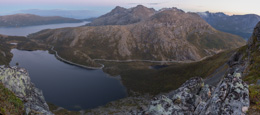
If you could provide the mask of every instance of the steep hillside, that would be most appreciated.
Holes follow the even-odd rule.
[[[207,21],[210,25],[218,30],[229,33],[233,34],[238,35],[246,39],[248,39],[251,37],[253,30],[255,26],[260,20],[260,16],[254,14],[240,15],[234,15],[230,16],[220,12],[221,13],[200,12],[202,13],[198,13],[203,19]]]
[[[67,28],[51,30],[45,30],[28,36],[28,38],[32,40],[34,44],[54,46],[54,50],[58,51],[58,54],[62,57],[73,62],[83,64],[93,63],[93,61],[98,59],[115,60],[145,60],[168,61],[197,61],[203,59],[204,57],[212,55],[224,50],[236,48],[245,44],[245,41],[240,37],[215,30],[195,13],[186,13],[178,9],[174,8],[170,9],[164,10],[154,15],[145,21],[129,25],[99,26],[91,26],[72,28]],[[26,45],[21,47],[22,50]]]
[[[96,19],[91,23],[87,24],[87,26],[93,26],[110,25],[124,25],[131,24],[146,20],[147,19],[151,16],[155,14],[157,12],[154,9],[145,7],[146,6],[139,5],[133,8],[127,9],[118,6],[110,12]]]
[[[74,23],[81,22],[81,20],[78,20],[70,18],[58,17],[60,16],[45,17],[29,14],[16,14],[12,15],[0,16],[0,27],[20,27],[25,26],[42,25],[48,24],[65,23]]]
[[[250,84],[249,90],[250,92],[250,99],[251,105],[250,109],[249,114],[255,115],[260,113],[260,67],[259,69],[260,63],[260,52],[259,48],[260,44],[260,22],[259,22],[254,29],[253,33],[251,37],[248,41],[248,48],[244,48],[243,53],[242,51],[244,57],[243,58],[248,60],[248,66],[245,72],[246,74],[244,78],[242,79],[245,81],[249,84]]]

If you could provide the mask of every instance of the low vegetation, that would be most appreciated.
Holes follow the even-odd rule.
[[[22,101],[13,94],[15,93],[13,93],[6,88],[4,87],[2,83],[0,83],[0,114],[7,115],[20,115],[24,114],[24,109]]]
[[[223,65],[228,61],[230,57],[236,50],[230,50],[218,54],[206,59],[202,61],[191,63],[168,63],[168,66],[160,69],[152,69],[148,67],[156,65],[156,63],[133,62],[129,63],[125,63],[103,62],[99,62],[105,64],[105,68],[103,70],[111,75],[115,76],[120,75],[123,83],[126,88],[131,91],[142,93],[148,93],[156,95],[162,92],[168,92],[172,90],[176,89],[187,80],[193,77],[199,76],[204,78],[209,76],[211,74],[218,68]]]
[[[53,104],[49,103],[48,104],[49,108],[51,112],[52,112],[56,115],[80,115],[80,112],[76,111],[69,111],[65,109],[59,107]]]
[[[260,52],[258,51],[253,51],[255,52],[251,52],[251,56],[250,63],[249,68],[248,66],[249,71],[248,75],[244,77],[244,80],[249,84],[256,84],[257,80],[260,80]]]
[[[259,45],[255,44],[257,43],[257,38],[253,36],[252,35],[254,41],[253,45],[248,49],[248,47],[241,47],[239,51],[244,54],[243,59],[245,60],[249,60],[249,64],[246,70],[245,71],[246,75],[243,78],[244,81],[249,85],[249,89],[250,105],[249,114],[253,114],[258,113],[260,112],[260,84],[258,83],[257,83],[260,79],[260,52],[258,49]]]
[[[254,85],[249,87],[250,97],[251,104],[252,108],[253,108],[259,111],[260,113],[260,86],[258,85]]]

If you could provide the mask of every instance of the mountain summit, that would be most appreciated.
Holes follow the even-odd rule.
[[[156,11],[152,8],[148,8],[144,6],[140,5],[137,6],[129,9],[127,9],[123,8],[119,6],[118,6],[115,8],[110,12],[94,20],[92,23],[86,25],[90,26],[94,26],[109,25],[124,25],[136,23],[147,19],[151,16],[155,14]]]

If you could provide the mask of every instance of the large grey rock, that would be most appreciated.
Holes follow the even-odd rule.
[[[229,63],[230,69],[229,67],[228,71],[225,76],[215,88],[208,85],[204,85],[203,80],[197,77],[196,78],[192,78],[184,83],[180,88],[166,95],[159,96],[159,98],[155,98],[151,103],[145,113],[151,115],[158,115],[156,114],[165,115],[224,115],[242,115],[246,114],[250,104],[249,97],[249,93],[248,86],[242,79],[242,73],[245,67],[241,60],[240,55],[236,54],[231,59]]]
[[[211,95],[212,90],[214,90],[214,88],[207,85],[204,85],[203,80],[202,78],[196,77],[197,78],[192,78],[184,83],[180,88],[170,93],[166,96],[163,95],[158,98],[155,98],[151,103],[149,107],[148,111],[146,111],[146,114],[156,115],[158,114],[169,115],[173,114],[180,115],[188,114],[189,115],[194,113],[196,109],[201,110],[204,108],[205,102],[206,101],[208,100]]]
[[[7,88],[11,91],[15,93],[14,94],[24,102],[24,106],[25,108],[26,114],[36,114],[51,115],[54,114],[49,111],[49,108],[44,98],[42,91],[36,88],[33,83],[32,84],[28,73],[25,69],[16,67],[9,67],[1,66],[0,69],[0,82],[2,82],[6,88]]]

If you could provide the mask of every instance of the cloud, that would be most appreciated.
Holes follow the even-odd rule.
[[[141,3],[128,3],[128,5],[139,5]]]
[[[160,2],[156,3],[154,2],[152,3],[128,3],[128,5],[141,5],[139,4],[146,5],[157,5],[164,4]]]
[[[150,5],[159,5],[163,3],[161,3],[147,3]]]

